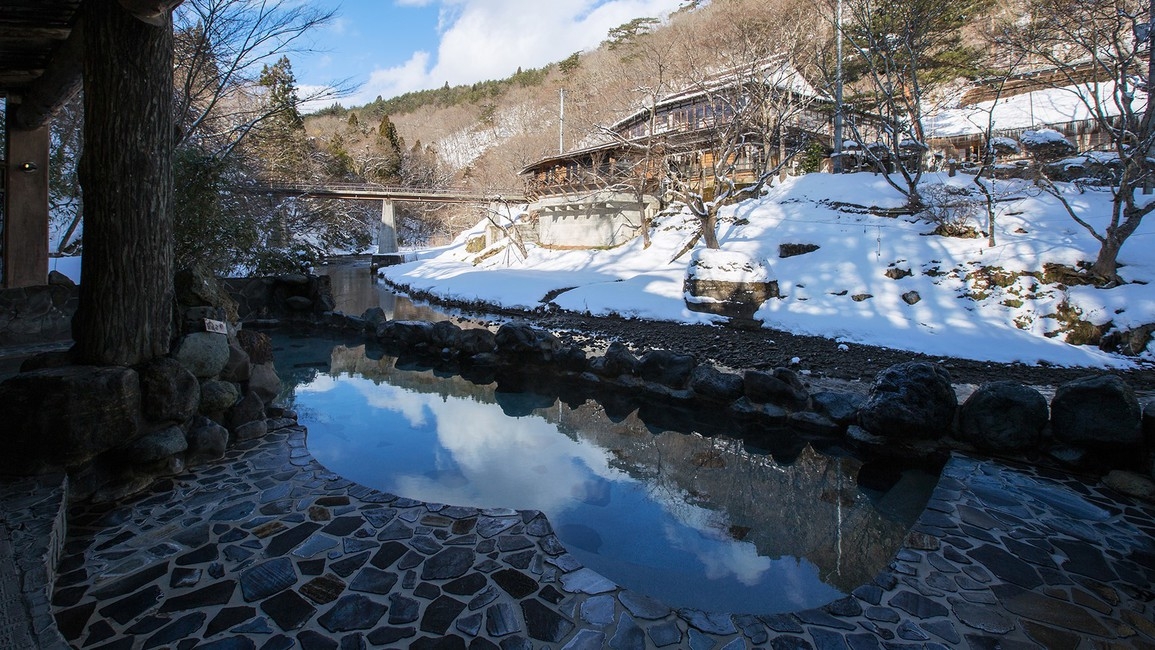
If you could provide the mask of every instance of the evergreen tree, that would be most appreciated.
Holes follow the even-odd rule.
[[[268,171],[275,179],[296,180],[307,172],[308,150],[304,121],[298,109],[299,101],[296,84],[289,59],[283,56],[274,64],[264,66],[258,82],[265,91],[264,101],[267,118],[259,125],[256,137],[257,146],[268,165]]]

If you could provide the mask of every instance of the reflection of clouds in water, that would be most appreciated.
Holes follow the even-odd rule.
[[[356,377],[343,377],[372,408],[399,414],[414,428],[427,426],[431,416],[441,448],[434,450],[435,469],[393,475],[393,490],[402,495],[434,502],[493,507],[512,507],[560,513],[579,503],[598,506],[608,505],[610,497],[609,481],[634,481],[609,465],[609,453],[593,444],[558,435],[555,425],[535,416],[511,418],[494,405],[457,397],[418,393]],[[684,492],[650,489],[649,497],[686,528],[666,526],[670,546],[698,556],[711,580],[731,576],[749,586],[758,583],[774,561],[758,555],[754,544],[732,540],[717,532],[727,528],[726,515],[686,503]],[[326,392],[338,381],[324,375],[310,385],[310,392]]]
[[[709,579],[716,580],[732,576],[743,584],[750,586],[758,584],[764,575],[771,567],[773,562],[770,558],[759,556],[756,547],[751,543],[732,540],[711,539],[698,530],[689,531],[667,524],[664,528],[665,536],[672,547],[691,553],[701,561]]]
[[[372,393],[359,389],[375,407],[401,411],[411,422],[413,414],[435,414],[437,435],[443,449],[436,452],[439,471],[433,474],[407,474],[394,477],[395,489],[400,494],[442,503],[468,503],[485,507],[496,506],[559,512],[569,507],[575,493],[584,494],[603,480],[633,480],[608,466],[608,452],[588,443],[578,442],[558,434],[554,425],[536,417],[510,418],[492,405],[455,397],[410,393],[393,387],[371,385]]]
[[[357,377],[343,378],[343,381],[350,383],[365,399],[368,406],[376,409],[396,412],[400,414],[412,428],[421,428],[427,425],[427,420],[429,412],[426,407],[430,402],[429,396],[419,394],[387,384],[376,384],[371,381]]]
[[[350,378],[336,378],[328,375],[317,373],[310,381],[298,384],[294,388],[295,393],[325,393],[333,390],[340,384],[346,382]]]

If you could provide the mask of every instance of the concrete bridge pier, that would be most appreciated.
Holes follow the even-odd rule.
[[[390,199],[382,199],[381,219],[379,227],[378,251],[372,258],[371,267],[375,270],[380,267],[398,264],[404,261],[399,251],[397,236],[394,201]]]

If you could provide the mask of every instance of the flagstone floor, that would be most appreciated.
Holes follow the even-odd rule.
[[[355,485],[320,466],[306,449],[306,432],[294,424],[230,451],[224,460],[157,484],[147,493],[116,505],[73,508],[52,602],[60,633],[76,648],[141,649],[501,648],[505,650],[552,648],[850,648],[1155,648],[1155,509],[1068,477],[959,456],[949,462],[931,501],[887,571],[848,596],[819,609],[762,617],[670,608],[643,595],[625,590],[581,565],[564,548],[541,513],[469,508],[421,502]]]

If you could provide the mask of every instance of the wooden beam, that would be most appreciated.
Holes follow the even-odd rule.
[[[69,36],[57,49],[51,61],[44,71],[20,97],[20,102],[12,113],[13,121],[17,128],[28,129],[38,128],[48,123],[58,108],[74,96],[82,87],[83,60],[85,51],[83,22],[78,18],[75,25],[71,28]]]
[[[24,25],[0,25],[0,39],[7,41],[64,40],[69,36],[71,28],[66,26],[58,27],[47,27]]]
[[[28,84],[44,74],[44,70],[40,69],[22,69],[18,70],[8,70],[0,71],[0,85],[9,86],[20,86]]]

